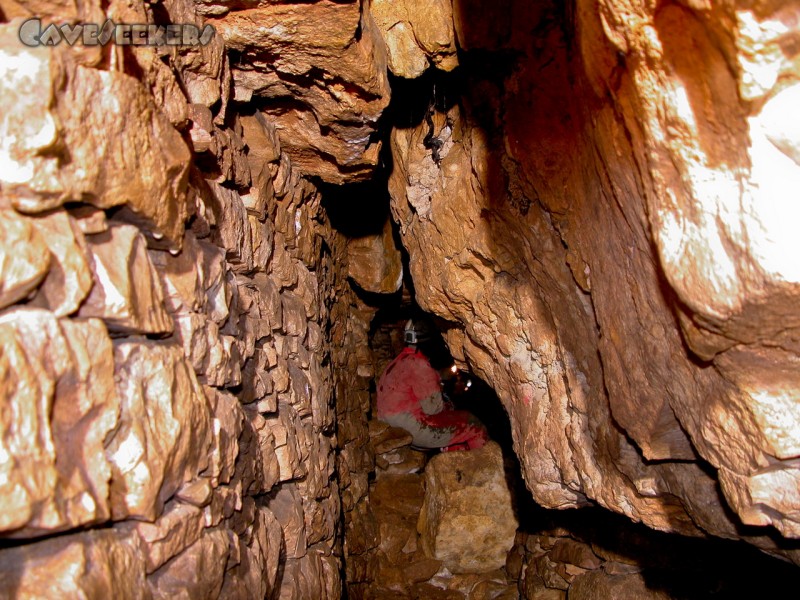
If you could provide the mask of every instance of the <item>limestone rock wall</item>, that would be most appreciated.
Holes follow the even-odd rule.
[[[393,213],[408,253],[419,304],[447,321],[450,350],[495,387],[510,417],[524,476],[537,502],[553,509],[599,504],[664,531],[747,539],[768,551],[797,556],[790,538],[797,538],[798,345],[797,237],[792,233],[798,140],[790,103],[798,88],[797,6],[793,3],[625,3],[612,0],[566,3],[454,1],[453,25],[467,75],[460,103],[442,103],[415,127],[400,126],[391,133],[394,168],[390,182]]]
[[[270,4],[244,17],[242,7],[190,2],[33,3],[3,2],[0,29],[0,339],[0,506],[0,595],[7,597],[166,598],[339,598],[342,588],[342,509],[349,515],[366,486],[359,450],[365,428],[355,367],[349,302],[333,303],[348,294],[345,242],[330,228],[318,188],[306,178],[327,168],[332,179],[370,166],[367,138],[388,98],[386,71],[358,4],[302,4],[338,39],[311,40],[331,51],[327,71],[312,75],[335,81],[323,93],[294,73],[286,88],[274,78],[287,74],[271,61],[257,73],[239,69],[245,48],[237,41],[265,23],[286,22],[289,6]],[[218,32],[208,45],[189,47],[86,46],[24,47],[17,37],[20,22],[32,15],[54,22],[203,23],[211,16]],[[296,136],[291,127],[311,115],[325,126],[325,149]],[[296,69],[311,42],[294,37],[282,51]],[[297,99],[297,110],[279,109],[283,96]],[[352,473],[340,469],[354,455]]]
[[[254,97],[266,100],[264,108],[274,121],[284,150],[303,171],[333,183],[345,183],[369,177],[378,161],[381,145],[375,136],[378,120],[389,99],[389,90],[385,46],[370,12],[362,9],[363,2],[357,0],[286,3],[221,1],[197,1],[198,11],[208,16],[234,54],[230,64],[234,99],[248,102]]]

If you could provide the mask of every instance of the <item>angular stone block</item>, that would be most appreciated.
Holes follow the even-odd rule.
[[[267,371],[267,354],[260,348],[256,348],[253,356],[246,363],[242,371],[242,392],[240,398],[241,402],[244,404],[262,400],[273,391],[272,379]],[[260,401],[259,406],[260,412],[271,412]],[[274,410],[278,407],[274,406],[270,409]]]
[[[21,300],[34,290],[46,276],[50,265],[51,255],[46,241],[31,221],[9,209],[0,209],[0,307],[5,307]]]
[[[275,587],[280,561],[283,534],[280,524],[269,510],[263,507],[258,507],[254,522],[241,538],[240,557],[239,564],[227,571],[220,598],[270,598]]]
[[[153,521],[160,513],[164,504],[185,482],[194,478],[208,466],[212,421],[206,397],[179,347],[151,341],[120,341],[115,344],[115,378],[121,405],[119,426],[107,446],[107,455],[113,466],[111,490],[113,518],[137,517]]]
[[[298,282],[297,269],[293,260],[286,248],[286,239],[283,233],[276,231],[274,237],[274,250],[272,259],[269,266],[269,273],[279,289],[291,288]]]
[[[203,312],[206,305],[206,283],[205,279],[207,265],[205,256],[208,248],[217,248],[196,239],[194,233],[188,232],[185,236],[181,252],[176,255],[162,251],[150,251],[150,257],[157,270],[162,283],[166,306],[171,313]]]
[[[233,474],[236,461],[239,455],[239,445],[238,441],[244,426],[245,415],[237,399],[230,393],[212,388],[205,387],[206,395],[211,404],[213,417],[211,451],[209,455],[209,467],[204,474],[211,477],[215,485],[218,483],[225,484],[229,482]]]
[[[421,545],[427,555],[441,561],[453,573],[487,572],[504,566],[508,551],[512,548],[518,524],[512,504],[512,497],[506,480],[501,449],[496,443],[490,442],[479,450],[450,452],[437,455],[428,463],[425,473],[425,497],[418,523]]]
[[[257,112],[253,115],[242,116],[240,120],[243,130],[244,138],[249,148],[248,159],[251,164],[251,170],[255,171],[257,166],[261,163],[267,163],[274,162],[280,159],[280,143],[274,126],[262,112]]]
[[[276,454],[280,469],[280,481],[287,481],[301,476],[304,472],[304,468],[301,462],[302,451],[298,437],[299,430],[301,429],[300,420],[295,410],[289,405],[280,402],[276,416],[269,416],[267,420],[275,439]]]
[[[306,555],[307,549],[303,499],[294,483],[284,483],[269,498],[266,505],[269,510],[281,525],[283,532],[286,556],[290,558],[299,558]]]
[[[248,220],[250,228],[250,235],[252,247],[254,265],[257,270],[266,270],[272,255],[274,239],[274,230],[272,224],[268,221],[263,221],[252,215],[248,214]]]
[[[203,270],[205,285],[205,290],[209,315],[218,325],[222,325],[229,317],[232,294],[228,266],[225,260],[225,250],[204,241],[200,241],[200,245],[203,250]]]
[[[283,320],[282,331],[289,336],[296,336],[302,338],[306,335],[307,328],[306,311],[302,299],[293,293],[284,291],[281,295],[281,299],[283,308]]]
[[[89,247],[92,255],[95,282],[91,292],[77,314],[82,317],[97,317],[103,319],[111,331],[127,333],[169,334],[173,329],[173,322],[166,310],[161,282],[147,252],[145,239],[136,227],[129,225],[112,225],[105,233],[88,237]]]
[[[237,272],[251,272],[254,267],[250,228],[245,207],[239,194],[235,191],[222,186],[215,182],[209,180],[208,187],[205,191],[205,198],[215,216],[216,226],[212,236],[214,242],[226,250],[226,256]]]
[[[279,599],[284,600],[304,600],[308,598],[317,598],[325,600],[333,600],[339,597],[341,584],[339,570],[339,559],[329,554],[325,554],[323,550],[314,549],[300,559],[287,559],[284,569],[284,577],[281,583]],[[381,598],[390,596],[381,594]]]
[[[381,233],[356,238],[349,240],[347,248],[348,264],[348,276],[354,280],[358,286],[369,292],[378,293],[393,293],[400,289],[403,282],[403,271],[401,254],[394,241],[391,218],[387,218]]]
[[[89,252],[82,233],[74,219],[65,212],[56,212],[31,220],[50,250],[52,260],[48,274],[30,305],[49,309],[58,316],[64,316],[74,313],[89,293],[94,283],[91,268],[88,261]]]
[[[16,538],[40,535],[107,520],[110,515],[108,499],[111,470],[104,453],[104,440],[117,424],[119,401],[114,387],[112,345],[105,328],[99,320],[73,322],[61,321],[45,310],[18,309],[0,316],[0,411],[4,416],[0,423],[0,454],[5,457],[0,463],[0,531],[11,532]]]
[[[204,514],[201,509],[191,505],[178,502],[169,502],[163,514],[154,523],[140,522],[128,522],[120,524],[118,528],[131,531],[140,538],[142,551],[145,563],[146,573],[151,573],[199,539],[205,527]]]
[[[230,549],[229,537],[225,529],[205,530],[200,538],[175,558],[147,577],[147,584],[155,600],[211,600],[219,597]]]
[[[553,561],[571,564],[584,569],[591,570],[599,568],[601,564],[601,560],[592,550],[590,545],[569,539],[558,539],[549,554],[549,559]]]
[[[280,467],[275,446],[275,438],[269,422],[262,415],[248,407],[245,411],[246,418],[254,437],[252,446],[248,448],[248,456],[256,457],[255,486],[250,490],[254,493],[266,493],[278,482],[280,474]]]
[[[174,498],[185,502],[199,508],[205,508],[211,501],[214,487],[206,469],[202,476],[187,483],[180,488],[176,493]]]
[[[281,328],[283,321],[283,307],[279,290],[274,281],[264,273],[257,273],[253,278],[253,284],[254,288],[258,293],[258,298],[259,314],[260,318],[270,323],[272,330],[277,330]]]

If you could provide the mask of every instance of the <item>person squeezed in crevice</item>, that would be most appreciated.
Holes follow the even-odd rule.
[[[412,435],[412,445],[419,449],[439,449],[445,451],[479,449],[489,440],[486,428],[472,413],[455,409],[451,403],[443,397],[441,379],[423,350],[431,338],[429,326],[422,319],[411,319],[406,324],[404,332],[405,349],[387,366],[379,380],[377,388],[377,418],[390,425],[404,429]]]

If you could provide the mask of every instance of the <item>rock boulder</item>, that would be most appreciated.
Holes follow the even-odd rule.
[[[445,453],[435,456],[427,465],[425,475],[425,497],[418,524],[422,547],[428,555],[442,561],[451,572],[458,573],[491,571],[505,565],[507,553],[513,545],[518,524],[512,504],[512,497],[506,480],[502,454],[498,444],[491,442],[480,450]]]

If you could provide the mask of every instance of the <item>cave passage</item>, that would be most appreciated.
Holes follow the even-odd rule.
[[[784,597],[800,584],[800,277],[797,191],[800,187],[800,15],[797,2],[624,2],[620,0],[191,0],[104,2],[0,1],[0,597],[159,600],[534,600]],[[482,420],[492,439],[471,451],[418,450],[409,432],[376,419],[377,385],[385,366],[403,350],[403,323],[421,313],[437,332],[433,366],[460,368],[452,402]],[[146,43],[163,28],[168,44]]]
[[[377,544],[366,552],[374,566],[365,581],[357,577],[347,580],[350,597],[448,597],[450,591],[469,594],[481,589],[490,598],[503,598],[578,597],[630,598],[634,597],[691,599],[777,596],[798,578],[795,566],[767,556],[740,542],[692,538],[657,532],[597,506],[565,511],[545,509],[536,504],[526,486],[514,447],[508,414],[492,388],[469,370],[459,370],[462,393],[451,397],[457,409],[470,411],[486,425],[492,441],[500,445],[503,473],[518,526],[512,545],[507,550],[502,568],[453,573],[445,565],[420,549],[420,514],[425,501],[425,468],[439,450],[420,451],[411,447],[408,434],[380,423],[376,416],[376,382],[385,367],[405,348],[403,331],[408,319],[423,319],[433,327],[431,341],[424,346],[433,368],[446,372],[455,362],[437,325],[446,330],[451,324],[423,312],[413,299],[413,282],[406,279],[400,290],[391,294],[370,294],[358,289],[357,282],[350,280],[362,305],[370,307],[369,346],[375,371],[369,385],[371,403],[368,419],[375,466],[369,477],[370,520],[354,523],[351,535],[362,535],[359,529],[376,528]],[[358,216],[365,219],[357,231],[380,231],[381,227],[364,225],[372,219],[387,218],[384,210],[367,217],[355,201]],[[459,543],[467,547],[488,543],[465,528]],[[352,554],[350,561],[366,560],[364,554]],[[340,214],[331,221],[353,222]],[[452,390],[452,382],[443,381],[444,392]],[[340,201],[334,210],[347,212]],[[470,381],[469,389],[463,390],[463,382]]]

